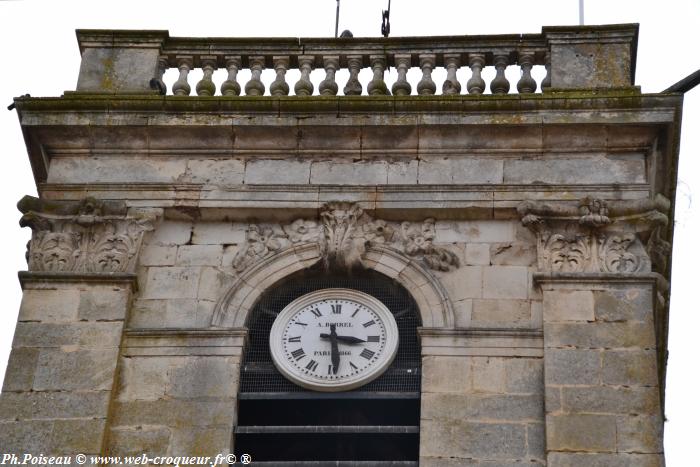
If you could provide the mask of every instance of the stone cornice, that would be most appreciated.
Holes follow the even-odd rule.
[[[18,277],[22,288],[25,289],[29,284],[38,283],[83,283],[113,285],[122,285],[129,286],[134,292],[138,290],[138,286],[137,275],[133,273],[82,273],[60,272],[48,272],[18,271]]]

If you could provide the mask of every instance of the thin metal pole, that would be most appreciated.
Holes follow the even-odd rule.
[[[579,0],[579,25],[584,25],[584,0]]]
[[[336,13],[335,34],[335,38],[338,38],[338,34],[339,16],[339,12],[340,0],[336,0],[337,4]]]

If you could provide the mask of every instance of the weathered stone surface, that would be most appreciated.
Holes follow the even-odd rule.
[[[152,267],[148,269],[146,286],[140,296],[145,299],[162,299],[185,298],[196,298],[201,272],[201,268],[197,267]]]
[[[628,154],[623,155],[600,155],[596,157],[576,158],[567,158],[563,155],[559,155],[555,158],[549,158],[538,160],[506,160],[504,167],[504,182],[510,183],[589,184],[616,183],[644,183],[646,179],[646,170],[643,154]]]
[[[517,326],[521,326],[525,323],[530,323],[531,319],[531,308],[529,300],[501,300],[497,299],[485,300],[478,299],[473,301],[472,319],[475,325],[484,324],[492,324]]]
[[[0,452],[15,454],[20,456],[26,453],[33,453],[50,452],[50,439],[54,421],[22,420],[24,421],[0,421]]]
[[[2,391],[27,391],[31,389],[33,383],[39,355],[39,348],[15,348],[11,350],[6,369],[4,381]]]
[[[118,348],[114,348],[64,351],[57,349],[42,349],[39,355],[33,386],[34,390],[111,390],[117,360]]]
[[[465,259],[467,265],[490,265],[490,249],[489,244],[485,243],[470,243],[466,245],[465,252]]]
[[[195,427],[215,425],[230,426],[235,414],[235,402],[228,400],[214,401],[181,400],[171,399],[161,399],[153,401],[120,401],[115,404],[114,417],[114,426],[140,425],[191,426]]]
[[[388,184],[418,184],[418,160],[411,160],[409,161],[390,161],[388,165],[388,176],[387,180]]]
[[[245,162],[239,159],[224,158],[220,159],[192,159],[187,162],[187,168],[186,172],[180,180],[184,182],[215,185],[239,185],[243,183],[245,166]]]
[[[245,184],[308,184],[310,179],[311,162],[299,160],[284,160],[260,159],[246,161],[245,174]]]
[[[166,387],[166,395],[176,398],[235,398],[237,391],[237,383],[239,371],[238,365],[230,358],[218,357],[188,357],[184,363],[173,368],[169,371],[169,383]]]
[[[221,264],[223,253],[223,246],[219,245],[183,245],[178,247],[176,262],[176,266],[220,266]]]
[[[55,183],[169,183],[176,183],[185,175],[187,161],[183,159],[176,159],[160,158],[156,160],[145,158],[93,158],[65,157],[52,160],[49,171],[48,182]]]
[[[482,289],[482,268],[473,266],[465,266],[446,273],[439,274],[441,283],[445,288],[448,294],[454,302],[472,298],[477,298],[481,297]]]
[[[206,300],[217,301],[231,286],[234,283],[235,279],[231,272],[226,272],[220,268],[210,267],[203,267],[201,273],[197,294],[197,298],[201,300]]]
[[[552,347],[562,347],[571,346],[579,348],[627,348],[631,347],[644,348],[653,348],[656,342],[653,328],[648,323],[634,322],[623,323],[600,322],[587,323],[579,322],[544,324],[544,332],[548,335],[547,344]]]
[[[174,266],[177,252],[177,246],[173,245],[164,246],[153,244],[148,244],[143,247],[139,257],[139,264],[142,266]]]
[[[47,323],[21,322],[17,324],[13,346],[18,347],[48,347],[71,346],[100,347],[117,347],[121,339],[123,322],[92,322],[60,323]]]
[[[40,392],[23,392],[19,393],[5,392],[0,395],[0,420],[44,420],[74,418],[106,418],[110,395],[109,391],[101,391],[59,392],[52,391]]]
[[[168,380],[168,373],[171,367],[177,362],[177,358],[171,357],[130,357],[121,359],[121,369],[120,386],[118,394],[118,399],[122,401],[151,400],[156,400],[162,398],[165,393]]]
[[[219,245],[234,244],[239,244],[245,242],[245,233],[247,226],[246,224],[238,223],[204,222],[197,222],[194,226],[194,230],[191,240],[193,244]]]
[[[543,360],[539,358],[507,358],[505,362],[506,388],[507,393],[516,394],[533,394],[542,395],[544,382],[543,371]]]
[[[652,292],[650,288],[622,288],[616,289],[611,287],[607,290],[601,291],[594,291],[595,305],[595,315],[597,320],[616,322],[621,321],[639,321],[647,323],[651,322],[653,318],[653,309]]]
[[[543,296],[543,315],[545,322],[580,321],[592,321],[595,319],[593,294],[591,291],[581,291],[559,290],[557,291],[544,291]]]
[[[109,441],[110,443],[110,454],[122,456],[138,456],[145,454],[150,457],[158,455],[162,456],[167,454],[167,449],[169,445],[171,436],[170,429],[164,426],[138,426],[134,427],[115,427],[111,429]]]
[[[542,398],[537,395],[502,395],[439,393],[423,395],[421,414],[421,418],[432,420],[443,419],[448,426],[452,420],[484,421],[493,422],[510,422],[539,421],[544,418],[544,410]]]
[[[512,242],[498,243],[491,244],[489,249],[490,263],[494,265],[529,266],[535,265],[537,260],[537,254],[534,242],[530,243]]]
[[[469,457],[489,459],[513,459],[524,458],[527,454],[527,445],[526,425],[501,423],[497,424],[479,423],[473,423],[463,420],[455,420],[446,425],[443,421],[427,420],[421,420],[421,432],[423,436],[420,455],[430,457]]]
[[[664,467],[663,454],[637,454],[577,453],[551,453],[548,457],[547,467]]]
[[[627,414],[654,414],[659,413],[659,405],[658,390],[654,387],[593,386],[585,386],[581,387],[561,387],[563,408],[566,412],[575,413],[604,413]]]
[[[618,452],[643,453],[658,453],[663,451],[663,423],[659,415],[646,416],[645,414],[640,416],[619,416],[617,419],[617,438]]]
[[[652,350],[631,350],[627,351],[605,351],[602,355],[602,379],[604,384],[634,386],[658,386],[658,380],[656,352]]]
[[[78,314],[80,299],[80,291],[75,289],[30,289],[24,291],[20,308],[18,321],[25,321],[60,322],[72,322],[76,320]]]
[[[386,185],[388,177],[388,165],[386,161],[370,161],[346,162],[338,160],[339,161],[320,161],[311,163],[310,179],[310,183],[322,185],[326,184],[343,185]]]
[[[616,417],[612,415],[568,414],[566,415],[547,415],[547,449],[551,451],[581,451],[604,452],[616,452]]]
[[[176,456],[209,456],[213,458],[218,454],[226,454],[232,451],[231,446],[231,430],[229,426],[203,428],[201,427],[184,427],[172,431],[169,450],[168,454]]]
[[[476,357],[472,359],[473,392],[500,393],[506,393],[505,358]]]
[[[103,437],[104,430],[106,425],[106,419],[92,419],[88,420],[55,420],[53,423],[53,429],[51,433],[51,449],[53,453],[71,455],[75,455],[75,453],[92,453],[100,451]]]
[[[467,221],[445,221],[439,220],[435,223],[436,231],[435,241],[441,243],[461,242],[470,243],[509,242],[515,239],[516,222],[509,220],[501,220],[497,221],[489,220]]]
[[[528,270],[526,267],[514,266],[492,266],[483,268],[483,298],[510,299],[528,299]]]
[[[494,159],[483,159],[472,157],[439,157],[425,156],[420,159],[418,169],[418,184],[463,184],[472,183],[494,184],[503,182],[503,161]]]
[[[180,245],[187,244],[192,237],[193,223],[184,221],[165,220],[156,227],[150,238],[146,238],[148,245]]]
[[[78,319],[91,321],[96,320],[124,320],[127,312],[131,291],[125,288],[118,288],[110,286],[105,286],[93,285],[81,291],[78,312]]]
[[[594,350],[579,350],[549,349],[545,348],[545,384],[566,385],[596,385],[600,383],[601,379],[601,352]]]
[[[471,381],[471,361],[468,357],[428,356],[422,358],[422,383],[421,388],[423,393],[434,392],[452,392],[462,393],[470,391]]]
[[[532,423],[527,426],[527,435],[528,455],[532,458],[544,460],[546,458],[545,441],[545,423]]]

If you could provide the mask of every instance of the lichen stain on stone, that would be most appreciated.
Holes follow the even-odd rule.
[[[102,76],[101,86],[103,90],[114,90],[114,86],[116,75],[114,68],[114,60],[110,57],[101,60],[104,68],[104,72]]]

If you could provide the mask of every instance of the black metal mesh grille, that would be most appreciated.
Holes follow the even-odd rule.
[[[403,287],[384,276],[372,271],[365,271],[351,275],[342,275],[308,271],[292,277],[263,296],[254,309],[248,321],[250,343],[247,347],[241,372],[240,393],[279,392],[311,392],[287,380],[274,366],[269,349],[269,334],[273,323],[277,315],[288,303],[305,294],[324,288],[345,288],[357,290],[373,296],[385,304],[394,315],[399,331],[399,345],[396,357],[389,369],[381,376],[368,384],[354,390],[365,392],[420,392],[420,348],[416,328],[421,324],[417,308],[413,300]]]

